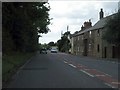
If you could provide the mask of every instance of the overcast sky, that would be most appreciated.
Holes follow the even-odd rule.
[[[99,20],[99,12],[102,7],[104,12],[104,17],[105,17],[114,13],[117,12],[118,8],[118,1],[120,0],[113,0],[115,1],[109,0],[111,1],[105,0],[107,1],[103,0],[105,1],[98,0],[100,1],[94,0],[90,1],[84,0],[86,1],[73,0],[75,1],[71,0],[66,1],[60,0],[59,1],[53,0],[49,0],[49,2],[51,9],[49,13],[50,14],[50,18],[53,18],[52,23],[52,25],[49,25],[49,27],[51,31],[46,34],[42,34],[42,37],[39,38],[39,43],[43,43],[42,44],[51,42],[52,41],[57,42],[61,37],[61,32],[63,32],[63,33],[67,31],[67,25],[69,25],[69,30],[71,33],[72,35],[75,31],[79,31],[81,28],[81,27],[85,21],[89,21],[90,18],[92,22],[92,26],[93,25]]]

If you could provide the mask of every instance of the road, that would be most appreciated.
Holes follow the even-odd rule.
[[[0,50],[0,89],[2,89],[2,52]]]
[[[33,57],[23,66],[20,69],[17,73],[13,78],[11,82],[9,83],[8,88],[118,88],[118,86],[120,83],[119,81],[118,83],[118,63],[114,62],[110,62],[102,60],[98,60],[90,58],[80,57],[68,54],[62,53],[56,53],[40,54],[38,53]]]

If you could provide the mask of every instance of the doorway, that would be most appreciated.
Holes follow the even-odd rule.
[[[107,56],[107,47],[104,47],[104,58],[108,57]]]
[[[86,39],[84,39],[84,56],[87,56],[88,48],[88,40]]]

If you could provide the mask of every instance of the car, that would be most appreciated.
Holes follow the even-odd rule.
[[[57,53],[59,51],[55,48],[52,48],[51,51],[51,53]]]
[[[47,54],[47,50],[45,49],[40,49],[40,53],[43,54]]]

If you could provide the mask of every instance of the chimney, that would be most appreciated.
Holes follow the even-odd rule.
[[[99,18],[102,19],[104,15],[103,9],[101,7],[101,10],[99,14]]]
[[[84,25],[84,27],[87,27],[87,22],[85,20]]]
[[[92,25],[91,20],[88,21],[90,22],[84,22],[84,27],[87,28],[91,27]]]
[[[84,28],[82,24],[81,30],[84,30]]]
[[[92,26],[92,23],[90,18],[89,21],[89,25]]]

